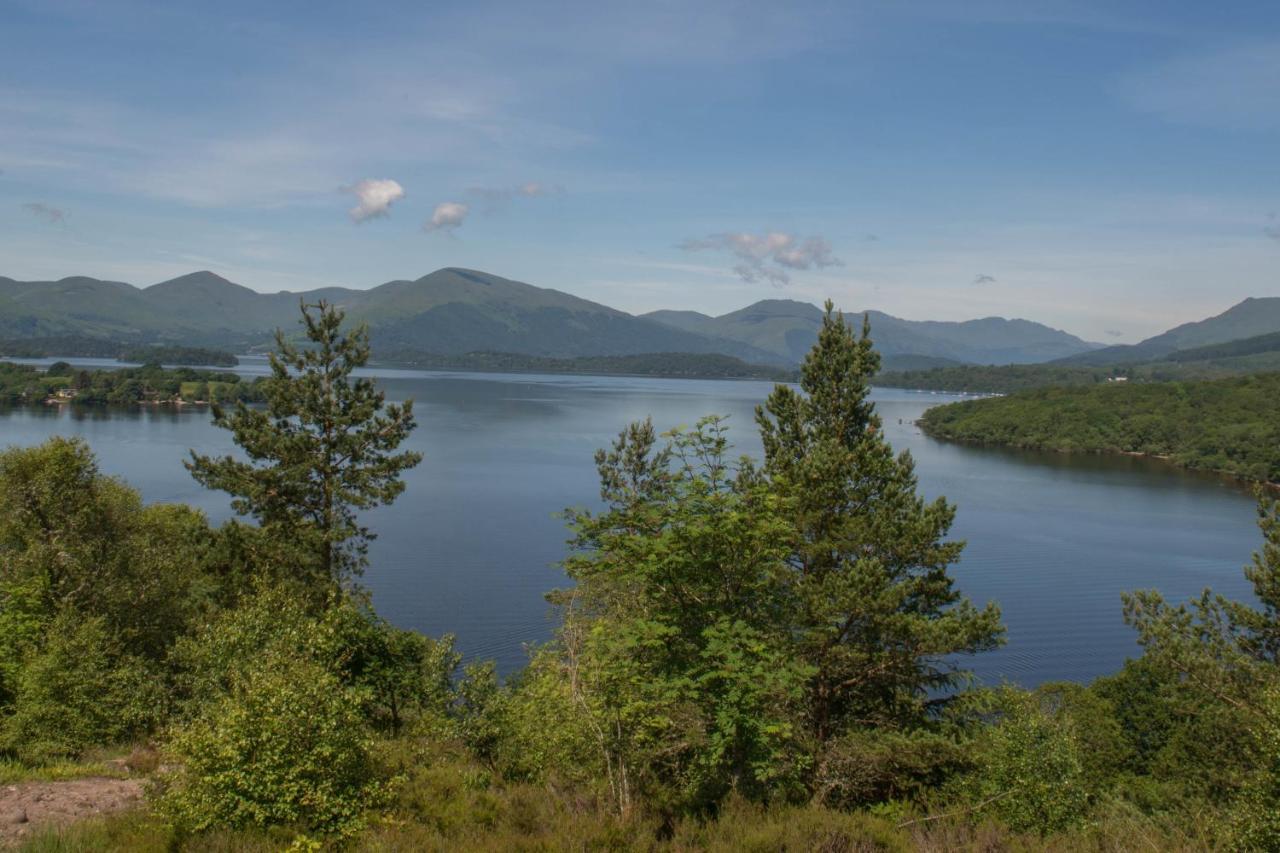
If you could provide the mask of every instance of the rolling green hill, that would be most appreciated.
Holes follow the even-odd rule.
[[[1090,350],[1095,346],[1068,334],[1034,322],[993,317],[962,322],[909,321],[876,311],[867,311],[877,349],[886,357],[910,355],[966,363],[1007,363],[1042,362]],[[643,316],[675,328],[742,342],[797,363],[814,344],[821,321],[821,310],[812,304],[790,300],[766,300],[716,318],[689,311],[657,311]],[[851,319],[861,316],[850,312]]]

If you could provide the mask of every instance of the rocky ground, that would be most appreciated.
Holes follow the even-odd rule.
[[[74,780],[50,782],[27,782],[0,786],[0,848],[15,846],[35,831],[51,825],[63,825],[83,819],[129,809],[139,804],[143,793],[143,782],[139,779],[96,777]]]

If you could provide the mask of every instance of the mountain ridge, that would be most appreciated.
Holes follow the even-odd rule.
[[[245,349],[266,343],[275,328],[292,329],[300,302],[325,298],[341,306],[352,320],[368,322],[375,351],[413,351],[446,355],[483,351],[499,351],[554,358],[682,352],[723,354],[756,364],[795,365],[810,348],[821,324],[822,310],[809,303],[784,299],[763,300],[717,318],[691,311],[660,311],[636,316],[572,294],[466,268],[446,267],[415,279],[397,279],[366,289],[332,287],[298,292],[261,293],[204,269],[144,287],[81,276],[50,282],[22,282],[0,276],[0,337],[19,339],[75,334],[133,342],[180,343]],[[1033,321],[989,318],[960,322],[907,320],[871,310],[873,337],[883,354],[974,363],[992,360],[1039,361],[1087,351],[1095,345]]]
[[[1131,345],[1117,345],[1059,359],[1056,363],[1092,366],[1157,360],[1177,351],[1228,343],[1280,331],[1280,297],[1249,297],[1218,314],[1202,320],[1182,324],[1160,334]]]

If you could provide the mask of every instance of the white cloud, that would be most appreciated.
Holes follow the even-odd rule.
[[[342,191],[354,195],[358,202],[349,212],[351,219],[358,223],[372,218],[388,216],[391,205],[406,195],[402,186],[394,180],[386,179],[365,179],[352,186],[343,187]]]
[[[29,202],[22,205],[22,208],[34,217],[42,219],[52,224],[59,224],[64,223],[67,215],[65,210],[39,202]]]
[[[470,211],[470,206],[464,203],[454,202],[444,202],[437,205],[430,219],[423,226],[424,230],[430,232],[442,230],[453,230],[462,225]]]
[[[767,281],[775,285],[785,285],[791,280],[787,270],[806,270],[840,266],[843,262],[834,256],[830,245],[824,237],[816,236],[802,239],[793,234],[782,232],[770,232],[759,235],[743,232],[714,234],[704,238],[687,240],[679,246],[686,251],[714,250],[728,252],[739,261],[732,270],[748,283]]]

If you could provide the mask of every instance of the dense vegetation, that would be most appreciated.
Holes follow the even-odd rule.
[[[100,473],[87,446],[67,438],[0,453],[0,755],[13,777],[57,772],[107,746],[154,741],[162,754],[146,810],[37,837],[31,849],[296,849],[431,850],[587,849],[682,850],[1131,849],[1275,849],[1280,843],[1280,504],[1260,503],[1265,544],[1248,570],[1260,609],[1206,595],[1184,609],[1146,591],[1126,598],[1124,613],[1146,647],[1143,656],[1095,684],[983,689],[969,683],[962,662],[1002,641],[998,610],[968,605],[948,573],[964,546],[948,536],[955,508],[918,497],[911,456],[890,450],[867,391],[879,357],[829,309],[798,389],[780,385],[758,411],[764,459],[734,458],[716,417],[660,438],[649,423],[633,424],[597,456],[603,506],[569,513],[574,545],[563,566],[573,587],[551,594],[561,616],[555,636],[504,684],[484,661],[460,668],[450,637],[431,639],[381,621],[355,583],[369,535],[356,513],[401,494],[400,472],[418,460],[397,447],[414,425],[411,406],[392,406],[351,372],[369,357],[364,332],[341,333],[341,314],[324,305],[306,315],[307,350],[279,342],[262,409],[215,410],[246,455],[189,460],[197,480],[230,493],[240,517],[217,528],[189,506],[144,505],[131,488]]]
[[[222,350],[172,344],[132,343],[80,336],[57,336],[43,338],[0,341],[0,354],[13,358],[41,358],[54,357],[77,358],[109,358],[141,364],[153,364],[235,367],[239,362],[235,355]]]
[[[1003,397],[964,401],[926,410],[921,422],[924,431],[938,438],[1058,451],[1132,453],[1165,457],[1182,466],[1217,471],[1253,480],[1280,482],[1280,372],[1229,379],[1199,382],[1121,383],[1087,387],[1034,389]]]
[[[233,367],[239,365],[239,359],[231,353],[221,350],[198,347],[157,344],[123,349],[116,358],[121,361],[143,364],[152,364]]]
[[[652,376],[685,378],[765,379],[777,381],[792,381],[795,372],[773,366],[752,364],[731,356],[709,353],[684,353],[678,352],[615,356],[586,356],[571,358],[555,358],[496,352],[475,352],[462,355],[444,355],[403,351],[389,354],[387,360],[426,369],[472,370],[494,372],[522,372]]]
[[[882,372],[875,381],[879,386],[935,391],[1001,394],[1052,386],[1077,386],[1106,384],[1120,380],[1138,383],[1163,382],[1180,382],[1226,378],[1280,370],[1280,336],[1270,335],[1200,349],[1175,352],[1157,361],[1095,366],[1067,363],[992,365],[961,365],[919,370],[901,370]]]
[[[261,401],[263,386],[258,382],[242,381],[240,376],[234,373],[183,368],[168,369],[152,363],[141,367],[104,370],[76,370],[69,363],[59,361],[42,371],[32,366],[0,362],[0,404],[41,403],[53,399],[79,406],[96,405],[130,405],[142,403]]]

